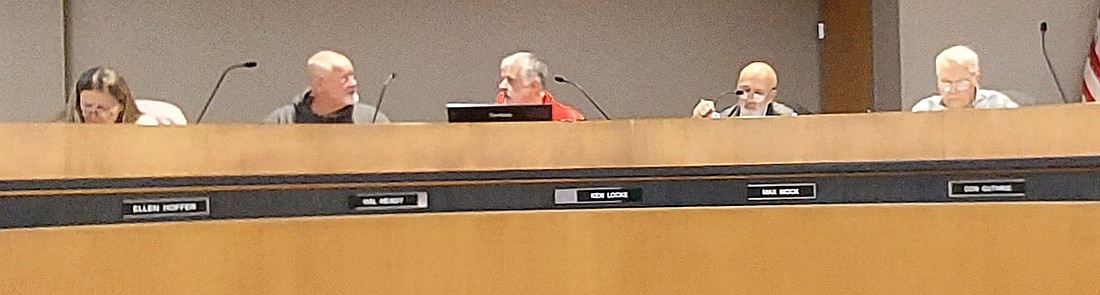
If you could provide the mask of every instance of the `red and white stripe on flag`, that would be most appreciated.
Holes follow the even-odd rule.
[[[1082,100],[1085,102],[1097,102],[1097,99],[1100,98],[1100,48],[1097,47],[1097,40],[1100,39],[1100,19],[1098,19],[1096,28],[1089,49],[1089,53],[1084,70],[1083,77]]]

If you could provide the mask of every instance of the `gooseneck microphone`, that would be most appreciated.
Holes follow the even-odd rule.
[[[1048,53],[1047,47],[1046,34],[1048,30],[1048,26],[1047,22],[1041,22],[1040,26],[1041,38],[1041,42],[1042,52],[1047,65],[1051,73],[1057,88],[1059,92],[1064,103],[1070,103],[1064,91],[1057,74],[1054,68]]]
[[[597,110],[598,110],[605,120],[610,120],[609,117],[602,109],[587,93],[580,85],[573,82],[560,75],[555,75],[554,80],[559,83],[568,84],[573,86],[579,90],[587,99],[591,104],[595,106]]]
[[[236,64],[229,67],[224,70],[214,88],[211,94],[207,100],[200,114],[195,122],[197,124],[201,122],[208,110],[215,96],[227,75],[231,71],[238,68],[253,68],[259,65],[255,62],[244,62],[242,63]]]
[[[375,111],[371,120],[371,124],[375,124],[381,109],[382,102],[388,85],[390,82],[396,78],[396,73],[392,73],[383,81],[381,91],[376,104],[375,105]]]
[[[720,118],[720,109],[716,108],[719,106],[717,104],[721,98],[727,95],[733,94],[739,96],[745,95],[746,91],[741,89],[736,89],[738,90],[726,91],[719,94],[712,100],[715,104],[715,109],[711,115],[711,118]],[[735,99],[734,104],[735,105],[738,103]]]
[[[744,95],[746,91],[741,89],[737,89],[737,90],[728,91],[721,93],[717,96],[715,97],[714,101],[716,102],[723,97],[727,95],[732,94],[739,96]]]

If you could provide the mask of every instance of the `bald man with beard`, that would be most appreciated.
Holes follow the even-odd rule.
[[[785,116],[791,116],[796,115],[795,111],[784,105],[774,101],[777,95],[777,74],[771,66],[763,62],[754,62],[744,67],[740,73],[737,89],[741,94],[737,96],[738,100],[737,104],[720,112],[720,117],[726,118],[733,117]],[[713,118],[716,111],[714,102],[709,100],[701,100],[694,109],[692,118]]]
[[[378,113],[375,120],[377,109],[371,106],[358,103],[357,82],[354,68],[351,61],[345,55],[332,51],[322,51],[311,56],[307,63],[307,73],[309,77],[309,90],[303,95],[294,99],[292,103],[281,107],[272,112],[264,121],[269,123],[286,124],[319,123],[348,123],[361,124],[384,123],[389,122],[388,116]]]

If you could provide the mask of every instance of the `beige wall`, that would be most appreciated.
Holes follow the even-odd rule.
[[[48,120],[61,109],[65,95],[64,78],[64,28],[62,0],[0,0],[0,85],[4,85],[0,90],[0,121],[41,121]]]
[[[495,96],[500,58],[516,50],[531,49],[542,55],[554,73],[566,75],[585,86],[612,117],[686,117],[700,96],[710,96],[732,88],[739,68],[752,60],[772,61],[780,73],[781,98],[814,110],[820,110],[819,53],[815,29],[818,14],[816,1],[792,0],[766,1],[731,0],[641,1],[526,1],[340,0],[290,1],[258,0],[226,1],[207,0],[173,1],[102,0],[71,2],[71,76],[97,64],[115,67],[129,79],[137,95],[177,102],[191,118],[196,118],[220,71],[229,64],[256,59],[259,69],[238,71],[230,75],[206,119],[211,122],[255,122],[305,88],[304,62],[316,49],[333,48],[347,52],[356,62],[363,98],[373,104],[380,88],[378,84],[391,71],[400,77],[391,84],[383,110],[398,121],[445,121],[444,103],[451,101],[489,102]],[[550,89],[563,101],[576,107],[592,119],[599,115],[575,89],[556,85]]]
[[[1093,0],[1006,1],[996,0],[970,1],[936,0],[899,0],[901,64],[903,107],[909,109],[921,98],[935,92],[934,58],[942,49],[959,44],[969,45],[980,54],[983,73],[983,88],[1022,92],[1027,95],[1013,98],[1024,104],[1042,104],[1061,103],[1059,95],[1041,54],[1039,22],[1046,21],[1051,25],[1048,37],[1050,54],[1068,96],[1080,100],[1081,76],[1089,43],[1095,26],[1100,2]]]
[[[873,85],[874,100],[873,111],[897,111],[901,109],[901,88],[898,17],[899,10],[898,5],[898,0],[873,0],[871,4],[872,15],[873,69],[874,78]]]
[[[195,117],[222,67],[242,60],[258,60],[262,67],[231,74],[207,120],[245,122],[255,121],[304,87],[301,64],[308,55],[319,48],[336,48],[350,53],[360,67],[363,98],[373,103],[380,81],[389,71],[399,72],[384,107],[389,114],[402,121],[444,121],[444,101],[487,101],[494,93],[498,58],[517,49],[533,49],[545,56],[555,73],[565,74],[585,85],[615,117],[682,117],[698,97],[727,90],[739,66],[751,60],[770,60],[780,69],[782,96],[815,111],[821,109],[818,46],[811,28],[818,18],[816,1],[771,1],[758,5],[740,5],[744,0],[691,0],[682,2],[606,3],[571,1],[517,3],[502,7],[491,1],[353,1],[323,0],[319,2],[249,0],[224,3],[210,0],[158,3],[143,1],[112,0],[71,2],[70,77],[91,66],[106,65],[120,69],[131,81],[138,95],[178,102],[191,117]],[[1056,103],[1060,100],[1040,55],[1038,22],[1050,21],[1050,50],[1069,96],[1079,96],[1079,77],[1099,4],[1090,0],[991,2],[928,0],[897,0],[899,52],[890,51],[890,6],[875,2],[876,109],[892,109],[897,98],[904,110],[934,90],[933,56],[952,44],[969,44],[982,54],[985,87],[1020,92],[1028,96],[1015,98],[1025,104]],[[65,92],[63,84],[65,48],[61,1],[0,0],[4,7],[19,7],[0,11],[0,69],[0,83],[11,86],[0,89],[0,121],[43,121],[57,111]],[[571,88],[554,85],[551,91],[592,117],[597,113]],[[328,15],[325,7],[342,7]],[[529,18],[519,14],[536,10]],[[900,91],[891,83],[900,79]],[[895,53],[901,64],[892,65]]]

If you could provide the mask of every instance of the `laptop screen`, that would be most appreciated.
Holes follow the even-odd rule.
[[[552,109],[550,104],[480,104],[458,103],[447,103],[448,118],[449,122],[456,123],[483,122],[505,122],[528,121],[552,121]]]

